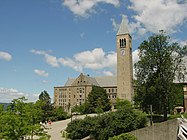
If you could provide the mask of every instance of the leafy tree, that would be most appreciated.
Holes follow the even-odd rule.
[[[72,108],[72,113],[75,112],[79,112],[81,114],[86,114],[90,112],[89,109],[89,105],[87,101],[86,102],[78,106],[77,105]]]
[[[69,134],[70,131],[69,138],[71,138],[72,140],[81,139],[89,135],[91,132],[94,121],[94,118],[90,117],[86,117],[84,120],[78,119],[75,120],[68,124],[68,126],[66,130]]]
[[[186,69],[183,61],[183,57],[187,54],[187,46],[181,47],[176,43],[169,43],[169,37],[165,35],[163,31],[159,32],[161,33],[150,36],[148,40],[143,41],[139,47],[139,51],[140,51],[139,55],[140,59],[135,65],[136,76],[137,78],[136,89],[135,102],[139,104],[144,111],[148,111],[149,106],[153,104],[153,111],[164,114],[164,119],[167,120],[167,111],[172,110],[174,106],[176,97],[178,93],[176,86],[173,82],[176,77],[181,81],[184,77]]]
[[[51,119],[52,121],[57,120],[63,120],[68,118],[68,116],[67,111],[66,113],[62,107],[57,107],[59,108],[54,108],[53,111],[53,115]]]
[[[110,100],[109,101],[108,96],[105,90],[101,87],[96,86],[92,86],[92,90],[89,94],[87,100],[86,98],[86,102],[79,106],[77,106],[73,107],[72,112],[79,112],[80,114],[97,113],[102,113],[111,109]]]
[[[96,86],[92,86],[92,90],[90,94],[89,93],[87,101],[88,103],[89,109],[89,113],[97,112],[96,111],[96,110],[100,110],[101,112],[110,110],[111,108],[110,102],[108,98],[108,96],[105,90],[101,87]]]
[[[127,100],[125,100],[117,98],[116,101],[115,109],[116,107],[116,109],[120,109],[133,108],[132,104],[130,104],[132,103]]]
[[[41,127],[39,123],[42,111],[40,106],[37,105],[39,104],[29,103],[25,103],[26,99],[25,97],[21,97],[23,98],[14,99],[6,111],[4,111],[0,112],[0,121],[1,119],[0,128],[0,139],[8,139],[6,140],[13,139],[11,140],[26,139],[23,137],[30,136],[32,140],[34,135],[39,136],[47,136],[47,135]]]

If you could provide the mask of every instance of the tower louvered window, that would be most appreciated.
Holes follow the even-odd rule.
[[[125,48],[126,46],[126,39],[124,38],[125,39],[120,39],[120,48]]]

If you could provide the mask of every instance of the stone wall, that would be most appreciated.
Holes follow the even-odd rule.
[[[177,138],[177,133],[179,121],[176,119],[172,120],[171,120],[164,122],[155,124],[152,126],[147,127],[140,129],[130,132],[131,134],[136,135],[134,136],[138,138],[138,140],[176,140]]]

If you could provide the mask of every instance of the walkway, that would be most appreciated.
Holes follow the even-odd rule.
[[[49,140],[64,140],[66,139],[62,138],[61,131],[66,129],[67,125],[71,120],[71,119],[67,119],[65,120],[54,122],[52,122],[51,126],[48,125],[49,130],[48,128],[47,131],[50,136],[51,134],[51,139]],[[73,119],[79,118],[83,119],[86,115],[77,115],[79,116],[74,116],[72,119],[75,120]],[[90,114],[87,116],[94,116],[97,114]]]

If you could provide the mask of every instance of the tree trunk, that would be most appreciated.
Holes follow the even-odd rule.
[[[167,121],[167,108],[165,104],[164,106],[164,114],[163,112],[164,117],[164,121]]]

